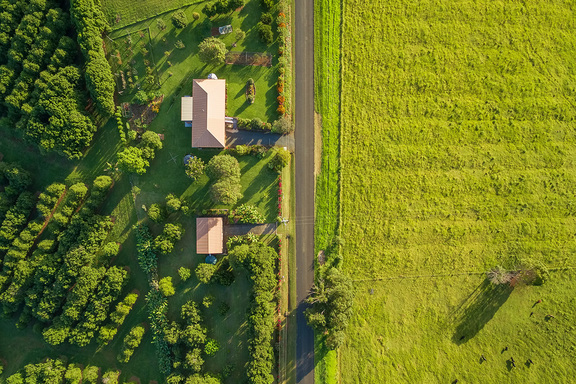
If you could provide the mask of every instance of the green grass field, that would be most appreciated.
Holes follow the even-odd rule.
[[[573,272],[552,271],[550,281],[541,287],[517,286],[512,290],[494,289],[484,283],[484,272],[498,264],[512,269],[523,258],[533,258],[556,268],[574,267],[576,199],[575,139],[576,45],[574,9],[563,1],[513,1],[407,2],[346,0],[343,4],[342,169],[342,233],[345,238],[344,269],[356,281],[357,297],[348,340],[341,351],[341,383],[405,382],[410,383],[462,382],[513,383],[571,382],[575,373],[572,354],[576,344]],[[539,298],[544,303],[532,307]],[[516,359],[514,368],[508,358]]]
[[[102,8],[110,25],[115,29],[164,13],[192,4],[201,2],[201,0],[144,0],[136,2],[117,0],[101,0]]]

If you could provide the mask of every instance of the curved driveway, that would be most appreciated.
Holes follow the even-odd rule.
[[[314,384],[314,335],[312,330],[306,323],[303,312],[305,308],[305,300],[313,284],[314,278],[314,209],[315,186],[314,163],[314,37],[313,0],[295,0],[294,13],[294,39],[295,101],[295,182],[296,224],[296,266],[297,302],[296,378],[297,384]]]

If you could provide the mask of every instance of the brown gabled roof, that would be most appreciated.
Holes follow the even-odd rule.
[[[197,249],[197,254],[223,254],[223,221],[222,217],[199,217],[196,219]]]
[[[197,148],[225,148],[225,108],[226,88],[224,79],[195,79],[193,82],[193,99],[192,140],[192,147]]]

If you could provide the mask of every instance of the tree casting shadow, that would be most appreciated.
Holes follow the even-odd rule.
[[[459,323],[452,338],[454,343],[458,345],[465,343],[476,335],[493,317],[499,309],[506,301],[512,292],[513,288],[506,284],[496,285],[491,284],[486,278],[482,283],[475,294],[466,299],[462,306],[461,315],[457,320]]]

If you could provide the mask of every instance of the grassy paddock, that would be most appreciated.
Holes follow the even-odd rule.
[[[571,324],[576,314],[570,303],[576,291],[569,273],[554,273],[544,287],[517,287],[511,292],[491,290],[482,285],[483,272],[498,264],[511,268],[522,259],[533,258],[551,266],[573,266],[576,243],[573,233],[576,216],[575,122],[576,112],[572,101],[576,92],[575,14],[568,4],[559,1],[457,2],[407,2],[347,0],[343,8],[342,167],[342,232],[345,237],[344,270],[358,280],[355,314],[349,330],[349,338],[341,354],[342,383],[415,382],[519,382],[571,381],[575,371],[571,359],[574,337]],[[393,277],[417,275],[442,275],[468,272],[472,275],[401,280]],[[505,361],[511,356],[517,361],[516,369]],[[553,314],[557,320],[545,321],[545,314]],[[540,298],[547,304],[530,308]],[[511,352],[500,354],[506,344]],[[489,361],[478,361],[483,353]],[[531,358],[535,365],[524,365]]]
[[[145,0],[137,1],[111,0],[101,0],[102,8],[109,22],[113,29],[117,29],[154,16],[184,7],[188,5],[202,2],[202,0]]]

